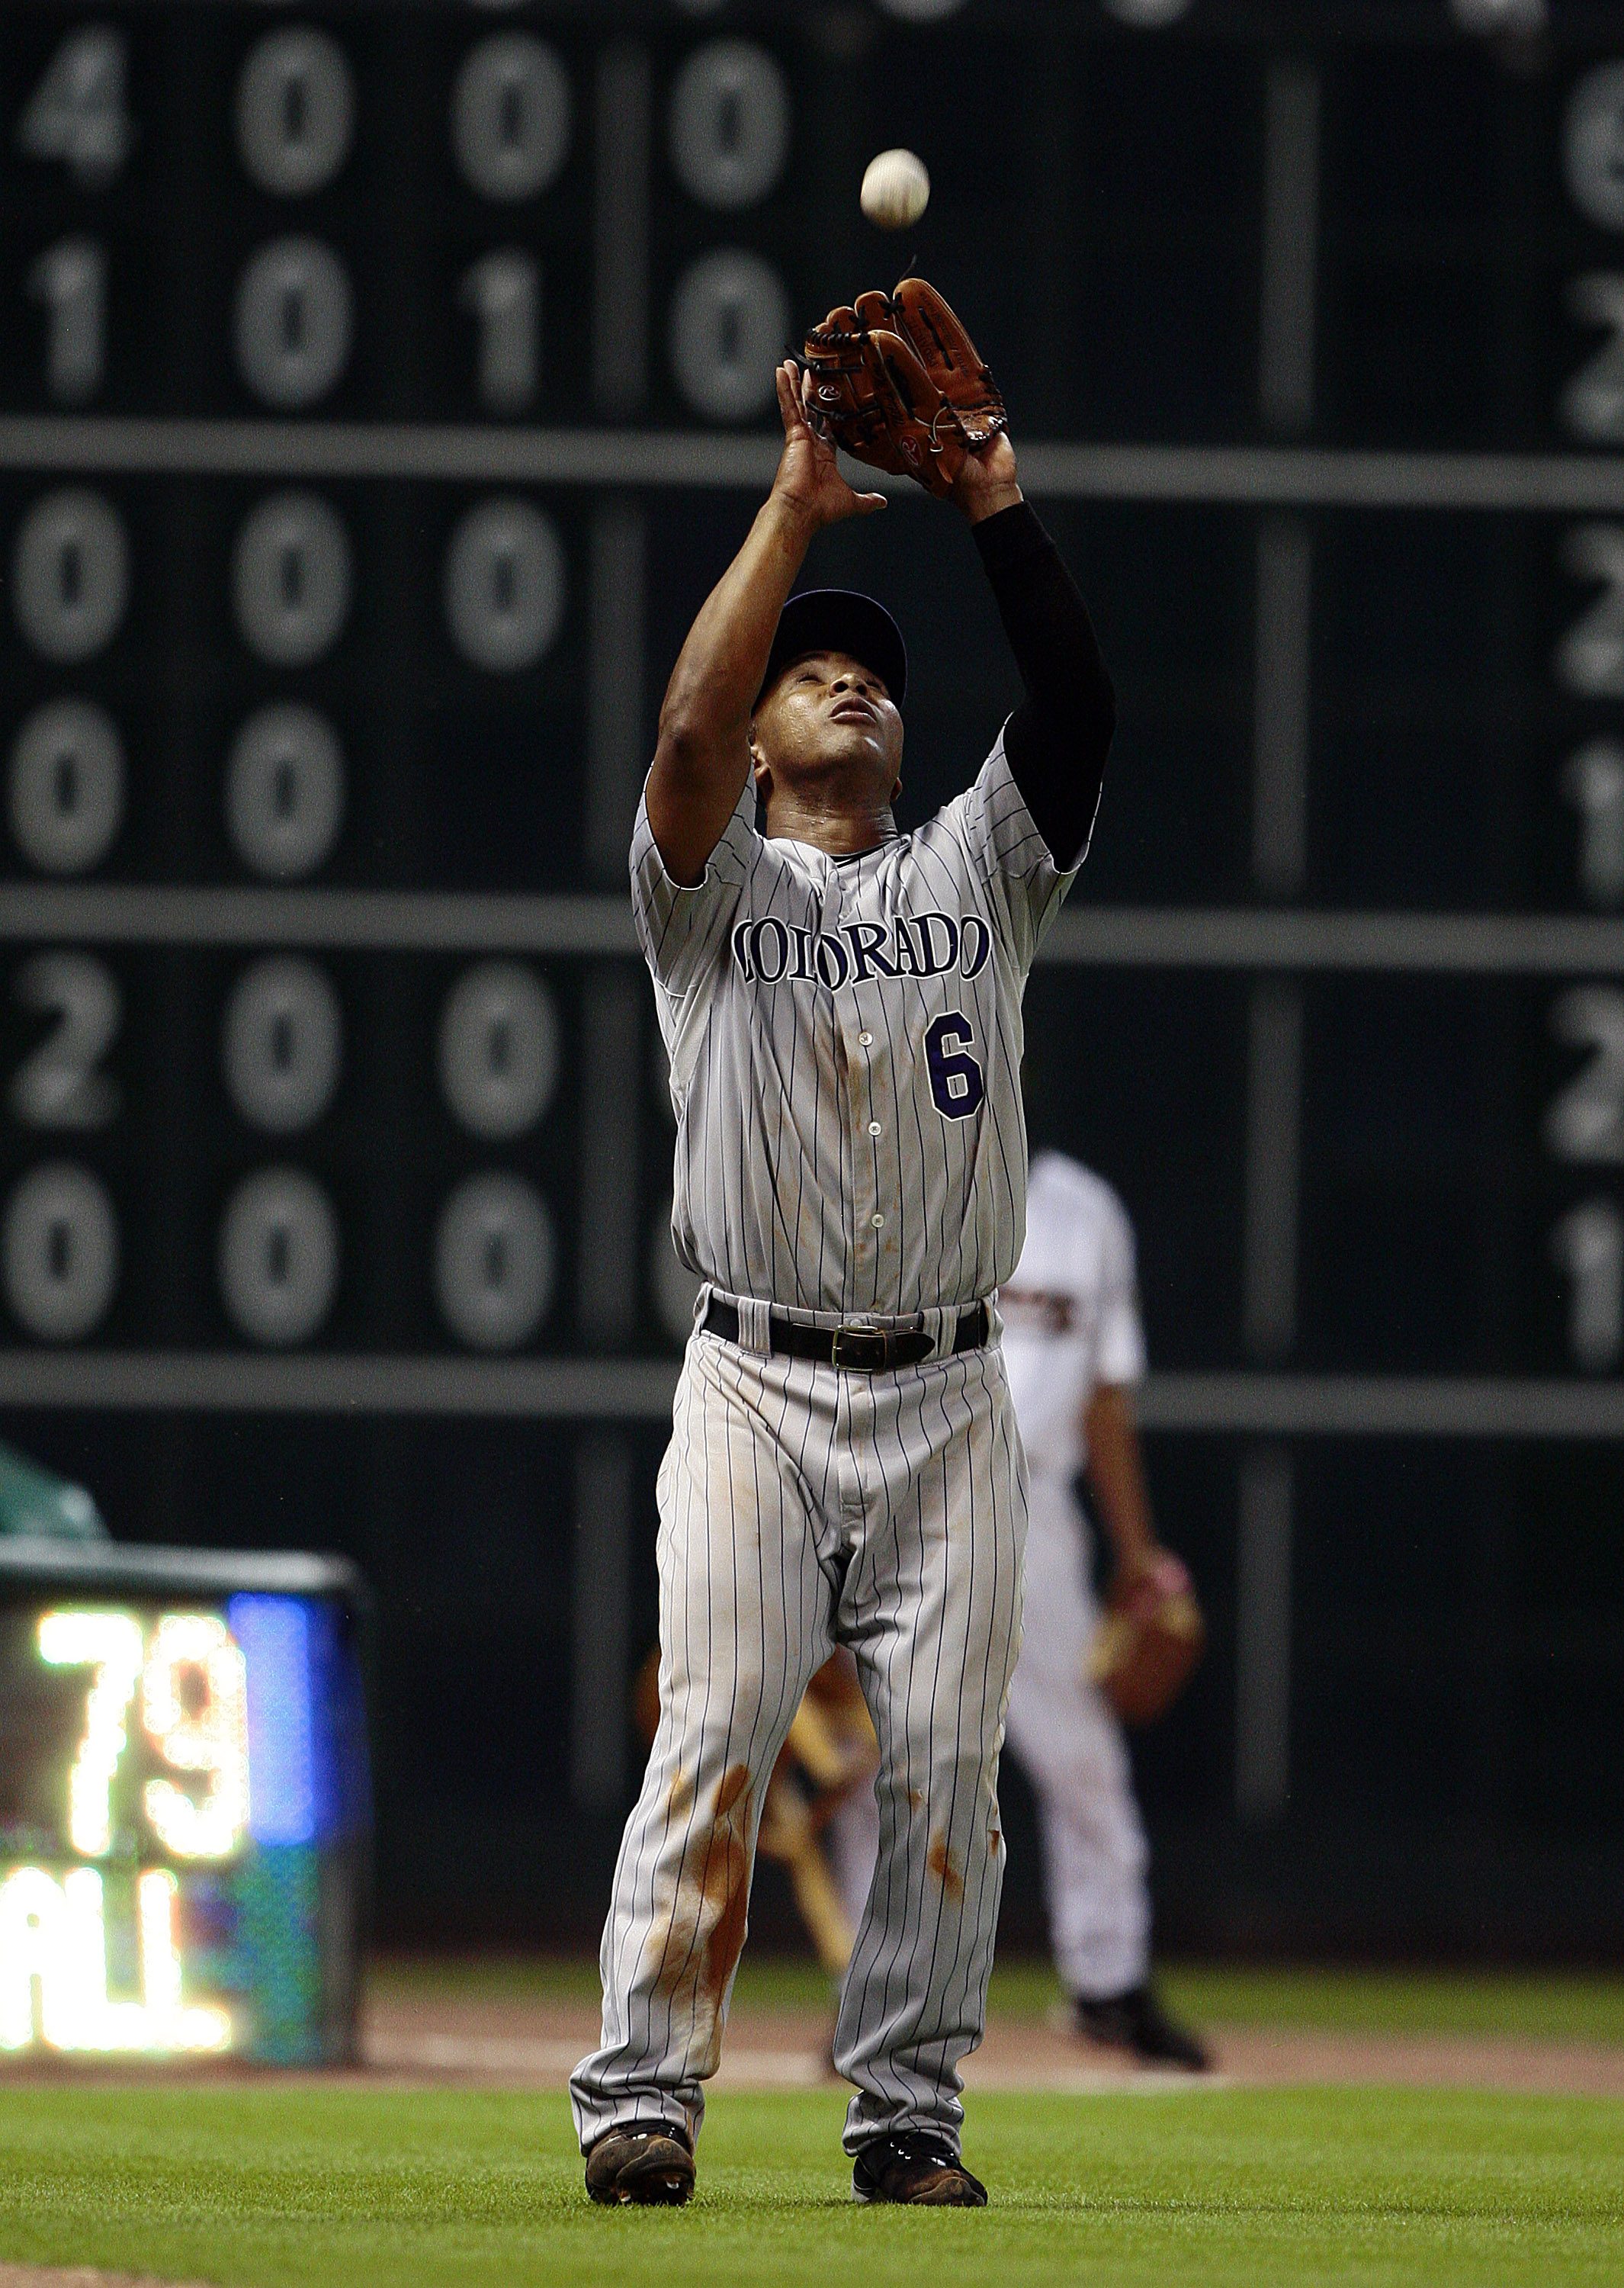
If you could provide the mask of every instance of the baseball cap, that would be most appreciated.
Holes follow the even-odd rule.
[[[853,657],[883,679],[893,704],[901,706],[907,682],[907,652],[901,632],[891,615],[876,600],[862,592],[825,588],[792,595],[781,611],[757,703],[788,664],[810,654],[834,650]]]

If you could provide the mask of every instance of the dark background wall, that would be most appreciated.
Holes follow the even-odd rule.
[[[915,260],[956,303],[1004,386],[1030,489],[1089,596],[1122,704],[1093,854],[1028,995],[1033,1132],[1107,1173],[1137,1221],[1153,1376],[1144,1400],[1155,1504],[1209,1605],[1213,1653],[1185,1704],[1137,1748],[1167,1940],[1187,1948],[1616,1953],[1624,1826],[1615,1745],[1624,1717],[1624,9],[1557,4],[1540,29],[1477,37],[1442,2],[1145,10],[974,0],[927,23],[878,5],[310,9],[12,6],[0,43],[1,727],[11,827],[2,852],[0,1434],[90,1485],[121,1537],[347,1551],[376,1587],[381,1928],[391,1937],[590,1941],[637,1766],[624,1683],[654,1633],[653,1490],[683,1304],[664,1233],[670,1140],[652,1007],[625,916],[622,846],[669,663],[771,477],[770,361],[830,304]],[[870,586],[897,609],[911,645],[905,826],[965,783],[1018,690],[966,533],[935,504],[899,494],[882,520],[821,539],[808,577]],[[229,800],[233,750],[265,709],[294,703],[327,727],[344,789],[331,837],[279,873]],[[349,90],[349,138],[324,179],[291,189],[240,122],[262,44],[298,26],[325,31],[301,101]],[[324,508],[347,567],[345,608],[300,651],[242,554],[251,513],[290,493]],[[283,1044],[297,1080],[336,1011],[337,1066],[290,1120],[226,1056],[233,1000],[266,957],[305,962]],[[521,1113],[492,1111],[492,1038],[456,989],[516,961],[546,1082]],[[861,222],[861,165],[891,141],[925,156],[935,195],[906,242]],[[221,1244],[239,1187],[270,1168],[309,1180],[258,1232],[234,1287]],[[495,1294],[443,1219],[487,1177],[508,1180]],[[1007,1939],[1042,1934],[1029,1808],[1012,1778]],[[110,726],[123,795],[100,844],[69,833]],[[295,324],[250,274],[294,243]],[[70,799],[28,775],[40,739],[79,774]],[[327,562],[304,510],[293,612]],[[123,594],[99,631],[83,604],[118,560]],[[334,265],[349,317],[324,367]],[[111,1227],[117,1269],[75,1285]],[[756,1927],[791,1929],[770,1875]]]

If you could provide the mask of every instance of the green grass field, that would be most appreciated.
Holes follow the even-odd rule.
[[[983,2214],[854,2211],[839,2144],[841,2092],[716,2098],[701,2147],[701,2194],[685,2213],[601,2212],[587,2203],[565,2101],[543,2093],[247,2080],[215,2083],[102,2076],[0,2085],[0,2258],[114,2268],[242,2288],[530,2288],[530,2284],[817,2284],[860,2269],[864,2288],[954,2277],[1004,2284],[1177,2284],[1177,2288],[1264,2288],[1308,2282],[1546,2288],[1624,2280],[1624,2101],[1403,2088],[1169,2088],[1088,2096],[971,2096],[966,2156],[988,2181],[994,2205]],[[1168,2000],[1197,2023],[1505,2036],[1624,2045],[1624,1980],[1573,1975],[1184,1968],[1165,1974]],[[589,2003],[598,1992],[590,1965],[489,1958],[470,1962],[384,1962],[374,1981],[380,1999]],[[739,1976],[739,2008],[823,2010],[828,1988],[812,1965],[747,1959]],[[1058,1994],[1046,1966],[1012,1962],[994,1973],[992,2015],[1041,2019]]]
[[[311,2086],[268,2081],[261,2085],[0,2085],[0,2256],[64,2264],[92,2263],[241,2288],[519,2288],[519,2284],[826,2284],[860,2271],[865,2288],[932,2280],[1268,2287],[1276,2283],[1426,2284],[1429,2288],[1616,2284],[1624,2267],[1624,2104],[1612,2101],[1384,2090],[1190,2090],[1109,2097],[984,2096],[974,2100],[966,2155],[989,2181],[994,2205],[983,2213],[854,2210],[838,2150],[839,2093],[717,2099],[701,2141],[700,2195],[686,2212],[600,2211],[586,2202],[564,2100],[506,2092]]]

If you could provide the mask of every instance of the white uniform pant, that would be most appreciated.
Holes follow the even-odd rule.
[[[931,2127],[955,2138],[962,2121],[957,2061],[980,2039],[1005,1860],[995,1787],[1009,1683],[1018,1646],[1026,1471],[997,1347],[874,1376],[753,1353],[700,1332],[690,1340],[659,1481],[660,1720],[641,1791],[622,1839],[600,1959],[604,1990],[602,2046],[571,2078],[575,2121],[583,2146],[619,2123],[667,2121],[698,2133],[704,2081],[716,2070],[745,1922],[759,1813],[766,1783],[807,1683],[837,1642],[851,1647],[880,1745],[877,1851],[842,1994],[833,2052],[837,2070],[856,2085],[844,2136],[849,2152],[889,2130]]]
[[[1067,1484],[1034,1479],[1029,1491],[1023,1648],[1010,1694],[1007,1744],[1031,1780],[1036,1797],[1054,1957],[1068,1993],[1091,1998],[1112,1997],[1142,1982],[1148,1974],[1151,1911],[1147,1883],[1148,1849],[1132,1788],[1129,1753],[1116,1714],[1084,1673],[1099,1616],[1087,1576],[1088,1529]],[[875,1807],[863,1791],[839,1807],[827,1830],[829,1855],[842,1896],[854,1919],[867,1887],[875,1847]]]
[[[1138,1984],[1148,1975],[1151,1912],[1147,1880],[1148,1848],[1133,1791],[1129,1751],[1116,1714],[1085,1672],[1099,1617],[1087,1572],[1087,1529],[1069,1486],[1050,1479],[1032,1484],[1026,1555],[1026,1638],[1007,1714],[1010,1743],[1037,1796],[1054,1957],[1067,1992],[1092,1999],[1112,1996]]]

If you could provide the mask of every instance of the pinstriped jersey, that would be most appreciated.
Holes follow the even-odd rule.
[[[1019,1086],[1024,984],[1038,944],[1075,874],[1058,870],[1010,770],[1000,737],[973,784],[919,830],[849,859],[757,831],[751,780],[697,886],[670,881],[640,805],[630,855],[638,931],[654,978],[677,1122],[672,1234],[682,1262],[723,1291],[780,1306],[845,1316],[907,1317],[922,1309],[963,1307],[989,1294],[1014,1271],[1026,1233],[1026,1142]]]

